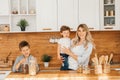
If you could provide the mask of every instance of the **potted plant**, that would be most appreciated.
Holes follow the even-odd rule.
[[[51,61],[52,57],[46,54],[45,54],[43,55],[42,56],[42,61],[44,62],[44,66],[47,67],[49,66],[49,62]]]
[[[22,19],[17,23],[17,27],[18,25],[21,29],[21,31],[25,31],[26,27],[29,26],[29,25],[26,19]]]

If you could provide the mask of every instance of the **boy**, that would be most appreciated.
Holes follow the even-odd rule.
[[[63,47],[70,48],[70,42],[71,42],[69,37],[70,33],[70,28],[67,26],[62,26],[60,29],[60,33],[62,37],[62,38],[59,39],[58,44],[58,51],[57,49],[58,59],[62,60],[61,59],[61,55],[64,59],[64,60],[60,70],[68,70],[68,55],[66,55],[66,54],[62,52],[62,49]]]
[[[26,41],[21,41],[19,44],[19,49],[21,52],[23,54],[17,57],[12,69],[13,72],[22,72],[22,64],[29,64],[29,61],[34,58],[31,54],[30,56],[30,46],[28,42]],[[37,71],[39,71],[39,68],[37,63],[36,67],[37,65]]]

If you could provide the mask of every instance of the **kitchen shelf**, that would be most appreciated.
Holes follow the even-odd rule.
[[[22,19],[26,19],[28,21],[29,25],[27,29],[25,30],[28,31],[36,31],[36,0],[5,0],[4,5],[6,4],[6,8],[8,7],[7,11],[3,12],[5,11],[2,11],[0,12],[5,14],[0,14],[0,25],[4,25],[2,24],[7,25],[9,25],[10,32],[12,32],[17,31],[15,32],[21,31],[19,27],[17,26],[16,25],[18,21]],[[4,1],[4,0],[2,0],[2,2]]]
[[[116,22],[116,6],[115,1],[117,0],[103,0],[103,10],[102,8],[103,12],[103,21],[102,19],[103,23],[103,28],[101,29],[112,29],[110,30],[114,29],[117,29],[116,25],[117,27]]]
[[[119,22],[120,22],[119,16],[120,18],[120,9],[119,11],[120,8],[120,4],[119,6],[120,0],[100,0],[100,29],[103,30],[120,30],[120,26],[119,28],[120,24]]]

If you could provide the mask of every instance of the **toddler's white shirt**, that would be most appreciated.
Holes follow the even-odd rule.
[[[63,53],[61,49],[64,47],[69,48],[70,48],[71,44],[71,42],[70,38],[61,38],[57,41],[59,42],[57,43],[61,45],[60,49],[60,53]]]

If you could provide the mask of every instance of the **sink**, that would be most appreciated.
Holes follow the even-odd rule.
[[[10,73],[12,71],[0,71],[0,80],[4,80]]]

